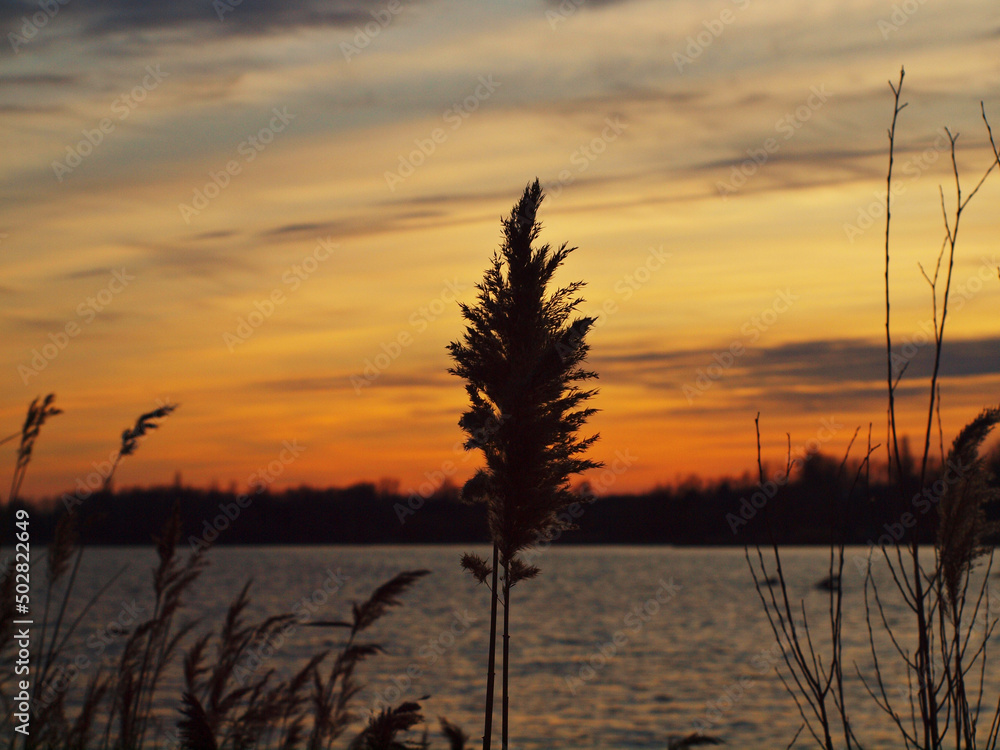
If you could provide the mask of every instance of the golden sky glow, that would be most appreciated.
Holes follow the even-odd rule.
[[[32,397],[54,391],[65,413],[45,427],[24,492],[35,496],[68,490],[114,450],[118,434],[139,414],[169,400],[182,406],[121,470],[120,484],[166,483],[179,470],[187,482],[243,485],[293,440],[306,449],[276,480],[275,487],[399,478],[406,491],[445,469],[459,483],[479,460],[456,449],[465,395],[444,349],[462,330],[457,301],[469,302],[500,236],[500,219],[536,175],[547,188],[542,241],[577,245],[560,280],[588,282],[582,313],[600,314],[590,356],[600,377],[594,458],[611,463],[619,451],[635,458],[612,490],[640,490],[690,474],[737,475],[755,463],[753,417],[759,410],[768,457],[780,462],[788,431],[795,447],[830,432],[821,449],[841,454],[858,425],[884,440],[885,392],[882,205],[891,96],[887,82],[907,66],[898,140],[893,235],[894,338],[917,353],[900,390],[902,427],[917,432],[925,416],[930,296],[917,264],[933,266],[943,236],[939,184],[953,212],[954,188],[943,126],[959,133],[958,160],[967,193],[993,160],[978,103],[1000,127],[1000,19],[994,2],[908,3],[757,0],[467,3],[426,0],[205,3],[107,1],[45,11],[35,2],[5,4],[0,17],[6,40],[0,59],[0,121],[4,135],[0,232],[0,366],[4,435],[16,430]],[[994,172],[962,216],[942,388],[945,440],[998,395],[998,258],[1000,176]]]

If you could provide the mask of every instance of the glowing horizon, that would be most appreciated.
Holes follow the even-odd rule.
[[[456,449],[465,395],[444,348],[463,331],[457,303],[470,301],[500,237],[500,220],[535,176],[546,186],[541,242],[577,246],[558,279],[587,282],[581,313],[598,316],[589,363],[598,373],[593,459],[611,463],[619,450],[637,458],[607,491],[641,491],[689,476],[737,476],[756,467],[754,416],[760,411],[765,461],[782,462],[787,439],[804,446],[826,429],[822,452],[841,457],[856,428],[880,444],[885,436],[884,205],[892,81],[907,67],[896,146],[892,239],[893,338],[910,363],[899,392],[900,427],[922,443],[930,362],[930,293],[917,264],[932,269],[943,238],[939,184],[953,213],[954,187],[944,126],[959,134],[957,156],[965,196],[994,160],[979,107],[1000,124],[997,17],[986,1],[901,9],[825,1],[805,7],[785,0],[522,2],[499,8],[432,0],[349,3],[345,0],[245,1],[225,12],[170,2],[149,7],[108,0],[92,6],[62,5],[28,36],[36,4],[8,6],[0,15],[7,36],[0,115],[7,132],[0,230],[4,437],[18,429],[31,398],[54,391],[63,413],[43,427],[24,488],[26,496],[59,495],[113,453],[118,435],[140,414],[170,401],[182,405],[120,469],[116,486],[171,483],[176,471],[195,486],[245,484],[292,442],[305,447],[273,485],[341,486],[395,476],[405,493],[452,463],[458,485],[480,461]],[[999,175],[995,169],[962,215],[943,361],[941,417],[945,444],[984,406],[995,405],[1000,376],[997,255]]]

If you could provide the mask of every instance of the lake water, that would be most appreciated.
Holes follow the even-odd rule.
[[[536,558],[542,575],[514,587],[511,614],[511,747],[516,749],[587,748],[613,750],[666,747],[667,739],[706,727],[733,748],[785,748],[803,722],[773,669],[781,660],[740,548],[552,547]],[[489,552],[461,546],[393,547],[334,547],[219,548],[210,553],[211,564],[187,598],[184,616],[200,616],[217,628],[230,601],[249,577],[253,579],[251,616],[255,618],[297,609],[315,619],[348,619],[351,601],[365,599],[373,588],[403,569],[431,569],[405,596],[405,606],[393,609],[365,636],[384,645],[388,653],[361,664],[358,675],[366,685],[356,706],[363,715],[386,699],[396,702],[430,696],[421,702],[434,734],[439,714],[462,726],[474,738],[481,738],[488,634],[488,592],[458,567],[459,555],[466,551]],[[125,562],[130,567],[102,599],[70,652],[96,663],[98,636],[135,601],[149,613],[151,569],[156,559],[152,549],[94,548],[85,552],[80,594],[96,590]],[[804,600],[815,634],[823,634],[829,595],[813,585],[827,574],[828,549],[785,549],[783,559],[793,601]],[[872,673],[863,605],[862,549],[850,549],[845,574],[845,652],[850,672]],[[903,746],[895,732],[855,677],[848,687],[848,702],[860,737],[868,748]],[[320,649],[337,646],[343,631],[298,626],[265,665],[287,673]],[[893,623],[907,622],[881,563],[876,566],[888,599],[887,615]],[[160,709],[175,712],[180,693],[179,675],[173,674],[162,684]],[[1000,670],[987,672],[987,703],[995,706]],[[905,687],[905,680],[888,679],[893,695]],[[123,638],[111,638],[106,654],[113,654]],[[813,745],[805,731],[795,747]],[[499,658],[496,726],[499,738]]]

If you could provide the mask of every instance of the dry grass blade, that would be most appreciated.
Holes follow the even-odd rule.
[[[217,750],[215,739],[205,711],[196,697],[189,692],[185,692],[182,699],[183,703],[182,712],[185,717],[178,722],[180,731],[182,750]]]
[[[20,434],[20,443],[18,447],[16,462],[8,498],[8,502],[13,502],[17,497],[33,452],[34,445],[42,427],[48,418],[63,413],[60,409],[53,406],[55,394],[51,393],[43,398],[37,397],[30,403]]]
[[[188,649],[183,661],[183,668],[185,683],[191,691],[200,683],[202,675],[208,672],[208,667],[202,666],[203,658],[204,653],[211,635],[210,633],[206,633],[195,641],[193,645]]]
[[[75,547],[78,535],[75,526],[75,514],[71,512],[61,514],[57,523],[53,541],[50,545],[48,551],[48,579],[50,583],[54,583],[66,572]]]
[[[485,559],[474,554],[466,553],[462,555],[460,563],[461,567],[467,571],[480,583],[484,583],[493,571],[492,568]]]
[[[443,716],[439,718],[442,733],[448,741],[450,750],[465,750],[466,744],[470,738],[460,727],[450,722]]]
[[[370,720],[368,725],[365,729],[351,744],[352,750],[405,750],[414,746],[397,741],[396,737],[399,733],[408,731],[414,726],[423,721],[420,704],[413,702],[406,702],[393,709],[384,709]]]
[[[402,571],[392,579],[378,587],[366,601],[360,604],[355,603],[353,607],[354,621],[352,631],[352,635],[362,631],[369,627],[382,616],[391,607],[401,605],[400,596],[418,580],[431,572],[428,570]]]
[[[137,420],[134,427],[123,431],[119,457],[132,455],[138,446],[139,438],[144,437],[148,431],[159,427],[154,420],[165,418],[176,409],[177,405],[168,404],[153,411],[142,414]]]
[[[175,503],[170,516],[159,534],[152,537],[156,547],[162,570],[167,568],[174,556],[181,533],[181,520],[179,504]]]
[[[33,447],[41,428],[49,417],[61,414],[62,410],[52,406],[56,395],[51,393],[44,398],[36,397],[30,405],[20,434],[21,440],[18,451],[18,463],[27,462],[32,454]]]
[[[126,643],[114,678],[100,678],[100,671],[87,685],[74,723],[64,713],[65,693],[64,670],[60,663],[62,652],[89,611],[122,571],[113,576],[70,617],[68,610],[83,552],[75,525],[76,515],[71,509],[60,516],[47,554],[48,580],[44,596],[41,631],[34,645],[35,674],[33,700],[40,700],[40,690],[45,689],[45,699],[32,724],[33,736],[25,747],[49,747],[82,748],[95,745],[89,737],[96,717],[104,718],[103,747],[142,747],[146,726],[152,716],[152,696],[162,672],[188,628],[182,628],[171,635],[171,618],[180,604],[180,594],[195,579],[203,563],[199,555],[193,555],[185,565],[174,562],[174,552],[179,536],[179,516],[175,510],[175,527],[165,535],[170,541],[160,545],[161,565],[156,578],[156,613],[153,619],[133,630]],[[32,401],[22,428],[10,498],[16,500],[42,424],[62,411],[54,406],[54,394]],[[107,488],[120,458],[133,452],[144,432],[157,427],[153,421],[174,411],[170,405],[141,416],[134,429],[123,432],[122,448],[104,479],[102,490]],[[54,584],[69,573],[53,624],[49,616]],[[0,648],[9,640],[9,628],[0,625]],[[64,631],[63,622],[68,616],[72,621]],[[6,575],[1,578],[5,587],[10,579]]]
[[[172,660],[182,641],[195,625],[192,621],[174,631],[174,616],[182,606],[182,597],[192,583],[198,578],[206,563],[202,549],[190,554],[185,561],[176,556],[176,527],[179,510],[176,502],[173,512],[165,523],[158,542],[160,561],[153,574],[153,584],[155,599],[151,618],[137,626],[127,642],[120,661],[120,680],[116,692],[120,717],[121,742],[126,745],[141,746],[152,712],[153,697],[165,669]]]
[[[301,745],[305,727],[304,689],[317,678],[317,666],[329,653],[324,651],[314,656],[290,681],[274,682],[275,669],[261,669],[269,647],[275,648],[279,638],[285,638],[296,619],[289,613],[269,617],[256,624],[245,624],[244,614],[250,603],[248,581],[234,598],[220,627],[212,666],[203,666],[211,634],[207,634],[195,641],[184,660],[186,692],[197,699],[203,713],[201,720],[218,748],[246,748],[257,746],[292,748]]]
[[[353,662],[360,662],[371,656],[374,656],[385,652],[384,648],[378,644],[352,644],[345,649],[344,654],[344,659]]]
[[[375,590],[369,599],[362,603],[353,603],[353,623],[345,645],[337,655],[326,679],[315,669],[311,674],[313,686],[311,697],[312,728],[305,746],[310,750],[319,750],[331,747],[333,742],[345,731],[353,717],[350,707],[362,687],[354,678],[354,670],[358,663],[368,657],[383,652],[381,646],[374,644],[358,644],[354,642],[357,633],[368,627],[386,612],[389,607],[400,605],[399,597],[416,581],[430,572],[425,570],[403,571]]]
[[[13,621],[15,617],[15,577],[12,570],[0,578],[0,649],[4,648],[11,642],[14,631]],[[8,675],[4,674],[0,679],[0,686],[4,686],[3,680]],[[5,700],[4,691],[0,691],[0,696]]]
[[[534,578],[541,572],[538,567],[524,563],[520,558],[515,557],[511,560],[509,573],[511,586],[522,580],[529,580]]]
[[[83,750],[90,745],[89,735],[100,705],[107,691],[108,685],[99,673],[93,677],[89,683],[77,718],[67,737],[66,747],[76,750]]]

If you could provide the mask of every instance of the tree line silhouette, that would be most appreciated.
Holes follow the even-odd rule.
[[[887,544],[897,541],[906,513],[912,514],[919,537],[931,543],[937,524],[934,496],[902,501],[880,480],[863,487],[849,468],[840,469],[840,460],[820,453],[807,456],[789,481],[757,508],[766,492],[748,477],[707,482],[693,480],[643,493],[602,495],[583,507],[574,530],[560,531],[558,544],[616,544],[737,545],[770,544],[772,533],[779,544],[825,544],[843,537],[848,544]],[[446,483],[414,510],[406,495],[387,490],[386,483],[361,483],[342,488],[297,487],[276,494],[266,490],[245,496],[237,491],[188,487],[177,485],[102,491],[78,503],[81,533],[89,545],[147,545],[178,500],[181,508],[182,542],[191,547],[204,545],[367,544],[489,544],[484,506],[461,503],[457,486]],[[34,504],[19,500],[3,509],[10,515],[20,506],[31,510],[34,541],[47,544],[64,507],[57,497]],[[1000,474],[1000,451],[994,451],[988,460],[994,475]],[[992,506],[989,516],[1000,520],[1000,508]],[[589,491],[585,485],[577,489],[585,496]]]

